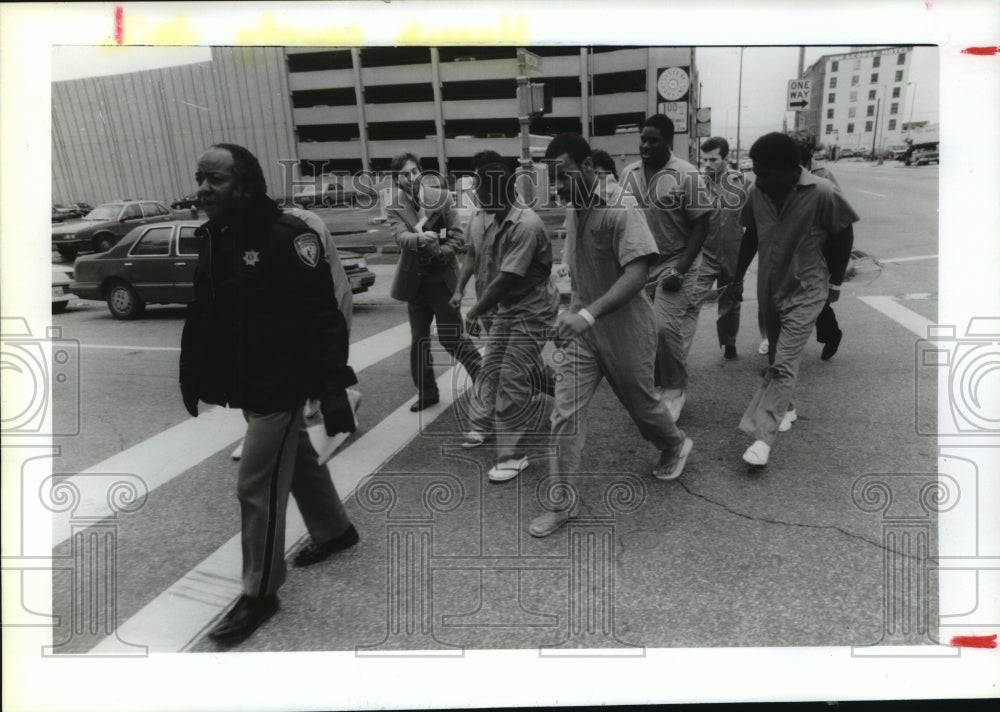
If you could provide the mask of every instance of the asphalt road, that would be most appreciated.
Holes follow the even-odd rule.
[[[886,589],[885,572],[899,558],[885,545],[886,522],[859,502],[858,488],[874,473],[936,473],[936,440],[915,434],[914,418],[934,407],[927,373],[914,366],[914,342],[937,314],[937,166],[915,168],[844,161],[830,165],[860,216],[855,247],[875,259],[860,259],[836,309],[846,336],[835,359],[821,363],[816,342],[809,345],[794,397],[800,420],[778,441],[767,469],[751,473],[739,457],[749,442],[735,427],[767,361],[759,355],[753,284],[748,282],[736,362],[724,362],[714,339],[714,308],[704,310],[692,350],[690,395],[680,425],[696,443],[684,474],[677,482],[658,482],[646,474],[656,457],[605,385],[593,401],[584,467],[589,474],[582,523],[541,541],[527,536],[527,522],[540,511],[535,493],[545,474],[544,412],[540,414],[537,457],[523,476],[501,485],[486,482],[492,452],[459,450],[460,410],[447,402],[416,417],[406,407],[415,394],[408,377],[406,307],[387,298],[393,264],[374,264],[377,281],[370,293],[356,296],[352,356],[364,395],[359,428],[330,466],[363,540],[352,549],[308,570],[291,569],[281,593],[282,610],[236,651],[581,647],[827,646],[930,642],[936,631],[937,592],[921,589],[922,624],[884,633],[897,605],[915,606],[911,590]],[[217,650],[202,634],[239,592],[239,513],[235,495],[236,466],[228,455],[243,431],[239,413],[204,407],[197,421],[186,416],[176,384],[182,307],[150,307],[140,321],[115,322],[101,302],[78,301],[52,320],[79,346],[79,375],[55,395],[56,419],[76,435],[57,438],[53,471],[104,488],[117,477],[132,475],[149,491],[140,508],[94,523],[56,518],[54,557],[82,557],[78,532],[106,528],[116,549],[116,635],[106,620],[93,628],[79,569],[61,569],[53,577],[53,609],[62,617],[52,636],[59,652],[83,652],[128,644],[159,650]],[[463,385],[437,356],[444,394]],[[933,552],[935,531],[930,519],[923,535]],[[914,565],[926,566],[925,552],[904,557]]]

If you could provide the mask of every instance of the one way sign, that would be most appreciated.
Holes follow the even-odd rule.
[[[787,104],[786,111],[802,111],[808,108],[810,103],[811,85],[811,80],[807,79],[796,79],[788,81]]]

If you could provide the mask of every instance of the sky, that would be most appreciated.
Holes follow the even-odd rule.
[[[696,62],[702,87],[702,107],[712,107],[712,135],[725,135],[735,150],[737,118],[740,118],[740,146],[746,148],[761,134],[782,129],[782,119],[787,116],[789,128],[794,124],[794,114],[785,112],[787,81],[797,76],[799,48],[792,46],[775,47],[746,47],[743,52],[743,72],[742,111],[737,112],[740,60],[740,49],[736,47],[706,47],[696,49]],[[51,78],[55,81],[211,60],[210,49],[206,47],[116,47],[112,46],[86,47],[53,47]],[[913,121],[937,121],[939,108],[938,50],[933,47],[917,47],[914,52],[909,78],[917,84]],[[850,51],[849,46],[806,47],[804,67],[808,66],[825,54],[835,54]]]
[[[712,134],[725,136],[735,149],[737,115],[740,115],[740,146],[746,148],[760,135],[782,129],[782,119],[787,116],[789,128],[794,124],[793,112],[785,112],[787,81],[797,77],[799,47],[747,47],[743,53],[743,72],[742,111],[738,112],[740,49],[736,47],[715,47],[699,48],[696,52],[696,61],[702,85],[702,106],[712,108]],[[916,47],[908,79],[917,84],[913,120],[939,121],[939,85],[938,50],[933,47]],[[804,63],[806,69],[823,55],[849,52],[852,48],[844,46],[806,47]]]

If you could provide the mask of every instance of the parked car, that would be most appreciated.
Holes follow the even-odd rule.
[[[119,201],[101,204],[80,219],[60,224],[52,228],[52,244],[61,256],[73,258],[80,251],[106,252],[116,244],[118,240],[138,225],[161,222],[174,219],[172,211],[160,202],[145,200],[141,201]]]
[[[193,208],[197,208],[199,205],[199,200],[196,194],[190,194],[171,203],[170,207],[174,210],[187,210]]]
[[[857,155],[854,149],[848,148],[844,148],[840,150],[839,158],[844,158],[853,157]]]
[[[306,209],[318,206],[332,207],[342,205],[352,205],[355,200],[356,193],[350,178],[323,176],[321,187],[321,192],[317,193],[317,186],[313,184],[302,185],[294,191],[293,202],[297,205]]]
[[[939,151],[937,142],[929,144],[920,144],[912,146],[909,152],[904,159],[905,165],[925,165],[932,162],[939,163]]]
[[[199,238],[194,235],[202,220],[176,220],[170,222],[136,227],[107,252],[79,257],[74,266],[75,277],[70,290],[78,297],[84,299],[105,300],[112,316],[118,319],[131,319],[142,315],[147,304],[184,304],[194,300],[193,278],[198,259]],[[366,291],[375,281],[375,275],[369,271],[363,256],[354,253],[338,251],[354,293]]]
[[[374,284],[376,276],[368,269],[366,261],[363,256],[359,254],[338,249],[338,253],[343,267],[351,285],[352,291],[355,294],[365,292]]]
[[[75,295],[71,293],[70,287],[73,277],[73,272],[57,268],[52,266],[52,313],[59,313],[65,310],[70,301]]]
[[[739,160],[739,170],[744,171],[753,170],[753,163],[752,159],[748,158],[744,158]]]

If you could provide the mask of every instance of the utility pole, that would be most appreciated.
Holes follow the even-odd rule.
[[[736,153],[737,165],[741,159],[740,147],[741,129],[742,90],[743,53],[744,47],[740,46],[740,53],[739,68],[738,91],[737,116]]]
[[[804,69],[805,47],[800,45],[799,49],[797,79],[803,79]],[[800,114],[803,112],[795,112],[794,119],[794,126],[795,130],[800,130]]]
[[[873,135],[872,150],[872,156],[875,157],[876,145],[876,140],[878,133],[879,124],[880,108],[881,97],[877,97],[875,120]]]

